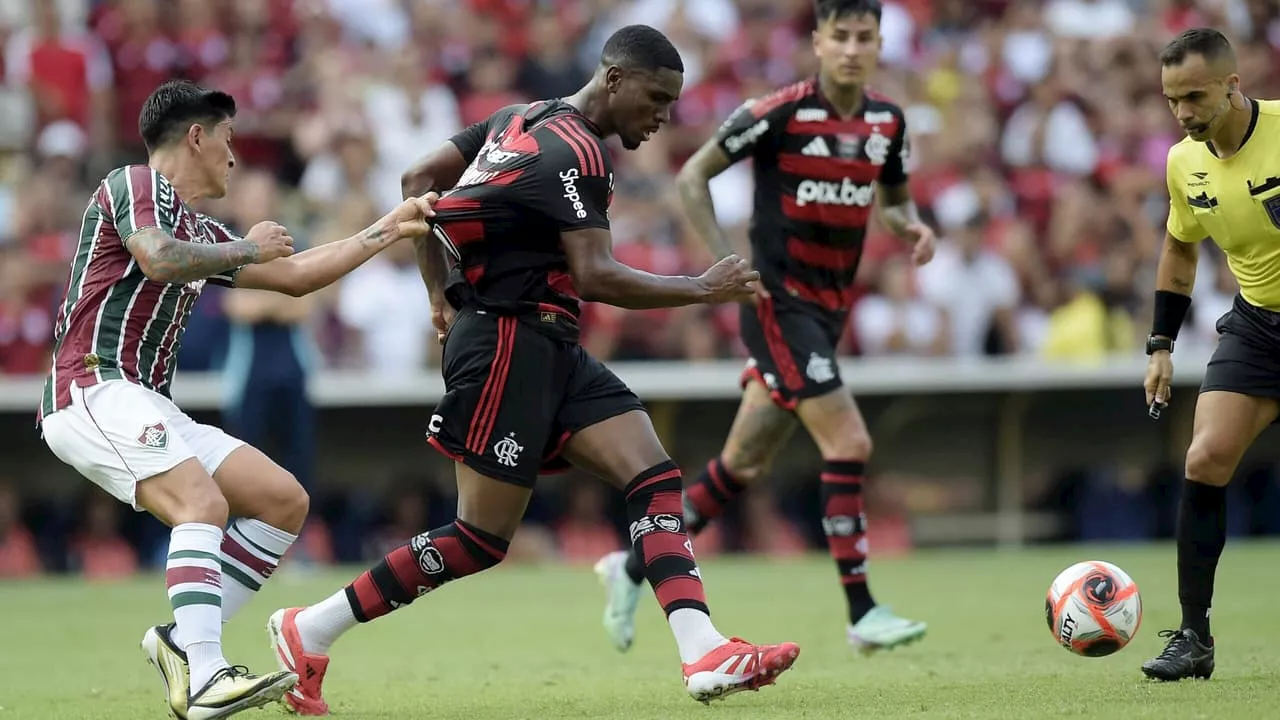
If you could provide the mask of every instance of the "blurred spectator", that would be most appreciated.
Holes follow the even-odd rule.
[[[304,488],[312,488],[314,459],[316,451],[315,412],[308,395],[307,378],[315,363],[308,325],[316,301],[311,295],[298,298],[262,290],[232,289],[224,295],[224,308],[230,323],[230,338],[223,378],[227,388],[222,414],[226,431],[254,446],[265,450],[277,463],[293,474]],[[240,169],[230,191],[229,214],[225,218],[235,232],[246,235],[253,226],[266,221],[282,221],[277,178],[260,169]],[[306,238],[295,238],[295,250],[305,250]]]
[[[913,287],[913,273],[908,259],[898,256],[888,261],[881,269],[879,292],[866,296],[857,303],[852,320],[852,326],[863,354],[870,356],[895,355],[941,355],[946,353],[951,339],[944,309],[920,298]]]
[[[945,309],[949,321],[950,339],[948,343],[954,355],[965,357],[1016,352],[1019,346],[1014,313],[1020,300],[1020,291],[1013,269],[1005,258],[984,246],[987,225],[985,215],[974,216],[959,229],[940,243],[935,258],[919,270],[918,279],[922,296],[937,308]]]
[[[429,298],[417,265],[413,244],[407,240],[393,245],[351,273],[341,284],[337,309],[338,317],[349,328],[359,334],[353,342],[359,349],[360,364],[386,378],[420,371],[425,367],[434,347],[438,347],[430,316],[431,308]]]
[[[7,83],[12,86],[26,86],[35,102],[37,130],[57,120],[68,120],[98,139],[97,147],[105,147],[114,70],[101,38],[83,28],[82,19],[64,18],[62,4],[52,0],[34,0],[32,24],[14,33],[4,48],[4,67]]]
[[[69,550],[71,557],[69,563],[72,570],[78,572],[88,579],[105,580],[128,577],[137,571],[139,559],[135,550],[120,533],[122,506],[104,492],[93,487],[84,508],[82,524],[72,539]]]
[[[34,537],[22,522],[20,499],[16,487],[0,480],[0,578],[15,578],[31,576],[40,573],[41,565]]]

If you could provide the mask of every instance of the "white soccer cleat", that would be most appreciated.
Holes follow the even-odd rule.
[[[631,581],[626,571],[626,563],[629,555],[628,551],[616,551],[603,556],[594,566],[594,570],[606,590],[606,603],[603,616],[603,625],[610,639],[618,651],[625,652],[631,647],[635,634],[635,616],[642,586]]]
[[[187,720],[215,720],[233,715],[247,709],[259,707],[279,700],[298,682],[298,676],[291,672],[274,672],[261,675],[250,674],[244,666],[231,666],[219,670],[208,683],[190,698],[187,713]]]
[[[180,720],[187,720],[189,684],[189,668],[186,654],[173,643],[170,634],[174,626],[172,624],[152,627],[145,632],[141,642],[141,646],[150,664],[155,667],[164,685],[171,716]]]
[[[683,665],[684,681],[688,692],[694,699],[706,704],[715,699],[721,699],[728,695],[745,690],[755,690],[774,683],[778,675],[790,668],[798,657],[801,648],[793,642],[774,645],[753,645],[738,638],[732,638],[726,643],[714,649],[694,663]]]

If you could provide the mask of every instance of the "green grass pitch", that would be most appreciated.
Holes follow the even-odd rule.
[[[776,686],[703,707],[684,694],[674,644],[651,595],[643,600],[637,645],[624,656],[609,647],[598,624],[602,593],[588,567],[514,566],[449,586],[376,623],[358,628],[336,644],[326,689],[335,717],[345,719],[462,718],[469,720],[567,718],[646,720],[689,718],[1028,719],[1059,717],[1181,718],[1259,718],[1280,716],[1280,618],[1274,609],[1280,593],[1280,545],[1231,542],[1219,570],[1214,623],[1219,650],[1217,673],[1210,682],[1154,683],[1143,679],[1137,666],[1163,646],[1155,632],[1178,622],[1173,546],[1074,547],[1010,552],[954,550],[920,552],[906,559],[873,562],[871,577],[876,596],[896,610],[931,623],[927,637],[918,644],[868,658],[853,655],[844,644],[841,599],[830,560],[820,555],[786,562],[743,558],[710,561],[702,565],[715,620],[722,631],[760,642],[794,640],[802,646],[801,658]],[[142,631],[168,616],[161,578],[154,576],[119,584],[87,584],[77,581],[0,584],[0,720],[142,719],[166,717],[158,681],[137,647]],[[1044,594],[1055,573],[1081,559],[1107,559],[1128,570],[1142,590],[1146,614],[1132,645],[1107,659],[1078,658],[1054,644],[1043,619]],[[317,573],[283,572],[227,627],[226,644],[230,661],[262,669],[273,665],[263,626],[272,609],[320,599],[349,580],[351,571]],[[242,714],[246,719],[284,717],[275,706]]]

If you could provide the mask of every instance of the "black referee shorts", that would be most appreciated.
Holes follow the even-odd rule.
[[[548,337],[518,318],[467,308],[460,312],[449,331],[443,352],[443,374],[446,392],[438,404],[428,426],[428,440],[438,451],[486,476],[532,489],[538,475],[567,470],[570,465],[559,455],[570,437],[579,430],[630,411],[644,408],[637,396],[611,371],[577,344]]]
[[[1254,306],[1237,294],[1232,309],[1218,320],[1216,328],[1220,336],[1217,347],[1208,364],[1200,392],[1225,391],[1251,396],[1280,400],[1280,313]]]

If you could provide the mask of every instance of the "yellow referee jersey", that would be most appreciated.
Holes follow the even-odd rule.
[[[1253,116],[1241,148],[1233,157],[1219,159],[1208,144],[1185,138],[1169,150],[1167,161],[1167,182],[1170,195],[1170,210],[1167,223],[1168,234],[1181,242],[1198,242],[1209,236],[1226,254],[1230,269],[1238,281],[1243,299],[1256,306],[1280,312],[1280,100],[1252,100]]]

